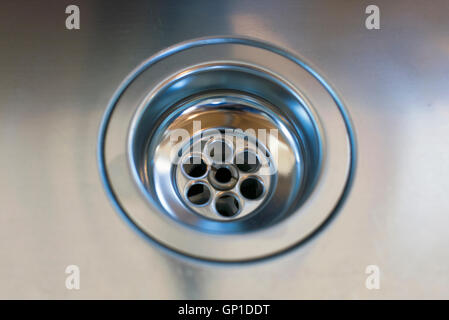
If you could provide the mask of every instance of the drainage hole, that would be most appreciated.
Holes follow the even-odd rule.
[[[216,200],[216,202],[215,206],[217,211],[221,216],[228,217],[232,217],[238,214],[240,210],[240,204],[238,200],[234,195],[230,194],[226,194],[221,196]]]
[[[203,176],[207,171],[207,164],[199,157],[193,156],[188,159],[187,160],[183,165],[184,172],[189,176],[193,178],[197,178]]]
[[[205,204],[209,201],[210,197],[210,192],[209,188],[205,185],[201,183],[197,183],[190,186],[187,192],[187,197],[190,202],[196,205],[201,205]]]
[[[236,165],[241,171],[249,173],[252,172],[256,172],[260,167],[260,162],[256,154],[250,151],[246,151],[239,153],[235,158],[235,163]]]
[[[229,169],[225,167],[220,167],[222,168],[218,168],[215,173],[215,178],[218,182],[222,183],[226,183],[230,182],[232,178],[232,174],[230,170]]]
[[[262,183],[258,178],[254,177],[249,177],[242,182],[240,186],[240,191],[243,196],[248,199],[253,200],[257,199],[258,198],[263,194],[264,188],[263,184]]]

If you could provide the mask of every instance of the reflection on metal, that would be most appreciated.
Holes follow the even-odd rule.
[[[5,299],[152,299],[314,299],[447,299],[449,295],[448,249],[449,167],[449,80],[448,1],[376,0],[381,12],[380,30],[366,30],[366,2],[325,0],[191,1],[114,1],[76,0],[81,13],[80,29],[65,29],[67,1],[0,1],[0,180],[1,202],[0,225],[0,298]],[[224,68],[232,64],[254,72],[253,80],[267,74],[279,76],[300,92],[301,107],[294,107],[297,96],[283,106],[285,90],[277,100],[269,80],[262,90],[254,81],[239,82],[232,92],[254,90],[245,96],[258,98],[268,91],[272,95],[263,99],[280,110],[285,123],[295,123],[285,131],[306,134],[298,140],[317,147],[314,158],[321,159],[321,168],[307,167],[313,160],[299,158],[305,172],[318,172],[315,178],[302,175],[313,188],[303,192],[304,201],[295,212],[262,229],[210,232],[210,225],[201,226],[168,213],[163,198],[153,204],[146,181],[151,172],[133,172],[134,168],[147,168],[129,158],[130,124],[138,108],[163,83],[172,83],[168,97],[195,82],[194,71],[212,65]],[[193,48],[191,41],[168,52],[155,63],[149,61],[120,88],[127,86],[109,117],[104,153],[105,175],[99,178],[97,150],[99,128],[110,98],[131,69],[161,50],[188,39],[219,36],[259,38],[293,54],[306,70],[327,81],[317,81],[301,68],[273,53],[243,45],[205,44],[213,41],[202,39],[204,46]],[[323,225],[316,212],[328,213],[333,210],[324,193],[322,181],[339,180],[328,176],[345,170],[356,158],[332,166],[345,138],[342,117],[348,122],[349,116],[357,139],[357,167],[344,201],[337,201],[338,213],[315,233],[305,226]],[[67,290],[64,282],[67,265],[80,267],[80,290]],[[365,285],[371,265],[380,271],[380,290],[368,290]],[[237,261],[248,258],[249,250],[252,258],[273,257],[255,262],[226,264],[186,258],[190,255],[216,260]],[[163,119],[162,110],[177,103],[152,100],[154,119]],[[247,237],[265,235],[254,250],[248,248]],[[172,163],[158,163],[158,173],[172,170]],[[342,184],[334,183],[334,199],[340,198]],[[209,242],[220,254],[213,256],[203,247]],[[208,234],[200,239],[186,235],[194,232]],[[278,175],[287,175],[289,168],[278,167]],[[299,227],[295,222],[298,216],[308,217]],[[225,199],[225,205],[232,209],[233,203]],[[288,247],[299,240],[304,245]],[[346,109],[337,109],[342,101]]]
[[[196,258],[228,262],[260,259],[281,252],[303,241],[326,221],[341,200],[350,177],[353,155],[351,149],[351,130],[338,99],[321,78],[296,57],[274,46],[250,39],[230,38],[207,38],[187,42],[168,48],[146,61],[131,74],[116,93],[106,113],[100,135],[100,166],[106,187],[123,214],[148,238],[155,240],[174,251]],[[224,158],[230,178],[222,184],[208,174],[214,167],[214,162],[207,150],[221,139],[208,141],[199,139],[199,147],[195,147],[195,136],[213,130],[234,130],[258,132],[259,128],[269,132],[261,145],[263,150],[256,150],[258,137],[252,136],[252,152],[265,154],[264,158],[259,156],[264,174],[244,173],[232,164],[235,150],[235,142],[228,140],[223,146],[229,150]],[[174,148],[172,134],[178,130],[187,131],[187,141],[193,139],[192,152],[185,152],[186,144]],[[125,154],[128,160],[111,170],[109,154]],[[187,159],[199,159],[200,168],[185,167]],[[194,176],[186,177],[186,170],[192,170]],[[195,123],[200,123],[200,129],[195,129]],[[127,121],[131,126],[123,126]]]
[[[153,176],[148,187],[155,186],[158,198],[164,197],[168,202],[177,200],[176,192],[183,194],[187,184],[191,185],[192,180],[202,181],[214,190],[211,200],[207,205],[196,206],[191,209],[199,214],[214,220],[228,221],[242,218],[258,210],[275,188],[278,177],[274,157],[262,140],[257,139],[256,132],[267,132],[262,139],[269,142],[270,131],[277,130],[276,124],[261,110],[262,106],[258,104],[259,110],[252,106],[254,99],[239,97],[235,93],[209,93],[207,97],[199,98],[185,104],[181,107],[176,106],[173,116],[173,121],[161,134],[165,137],[154,149],[154,153],[149,155],[150,166],[158,167],[157,162],[170,160],[174,165],[174,179],[160,174],[157,170],[151,171]],[[175,132],[180,129],[190,133],[185,144],[181,148],[180,160],[183,164],[188,160],[192,159],[191,155],[199,154],[206,164],[206,170],[202,177],[192,177],[185,173],[181,166],[176,166],[177,159],[170,159],[168,155],[164,156],[159,153],[171,153],[177,155],[178,151],[171,140],[171,135],[165,132]],[[263,189],[268,188],[266,192],[253,199],[246,198],[241,192],[241,184],[248,176],[258,174],[262,181]],[[290,177],[280,177],[281,181],[291,184],[293,189],[301,183],[301,178],[292,173],[302,165],[295,162],[295,157],[282,156],[282,161],[276,163],[286,168],[292,168]],[[219,214],[216,205],[216,200],[220,198],[225,191],[234,198],[239,207],[232,216]],[[260,159],[258,168],[246,169],[244,159],[240,159],[244,152],[251,152],[254,156],[254,165],[256,159]],[[176,181],[176,187],[162,187],[163,183],[172,180]],[[222,232],[224,224],[214,224],[215,228],[210,231]],[[284,149],[291,150],[286,140],[281,138],[280,143]],[[249,220],[238,224],[247,224],[257,228],[262,226]],[[202,124],[200,132],[193,132],[195,121]],[[275,210],[280,215],[279,208],[271,208],[267,202],[268,207],[264,207],[264,212]],[[248,168],[253,164],[247,161]],[[166,207],[169,212],[173,206]],[[299,152],[299,145],[297,150],[290,152]],[[175,216],[179,215],[175,212],[171,212]],[[287,182],[293,178],[295,181]],[[235,227],[239,229],[244,227]]]

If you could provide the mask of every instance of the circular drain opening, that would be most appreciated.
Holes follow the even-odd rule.
[[[215,207],[217,211],[221,216],[229,218],[232,217],[237,216],[240,211],[240,204],[236,196],[232,194],[226,194],[218,197],[215,204]]]
[[[250,39],[224,38],[206,38],[180,44],[155,55],[143,63],[125,80],[112,99],[101,126],[99,142],[99,161],[103,181],[116,208],[145,236],[176,252],[198,258],[219,261],[244,261],[258,259],[279,253],[309,238],[340,205],[353,171],[353,136],[346,112],[338,97],[320,75],[294,55],[278,47]],[[225,194],[233,194],[239,203],[237,214],[228,199],[224,215],[218,211],[216,204],[221,202],[224,193],[213,185],[210,172],[219,164],[232,166],[238,172],[238,182],[230,189],[224,189]],[[211,130],[222,132],[241,128],[243,132],[234,132],[234,141],[215,135],[213,139],[200,139],[197,145],[193,137],[209,134]],[[261,195],[244,187],[250,177],[257,177],[263,186]],[[189,168],[180,160],[192,155],[201,157],[205,165]],[[168,136],[178,129],[183,130],[188,140],[175,146]],[[248,166],[245,162],[245,150],[253,152],[261,165]],[[257,133],[259,129],[278,129],[278,135],[268,132],[268,140],[261,139]],[[216,141],[219,152],[207,153],[210,141]],[[281,141],[278,149],[272,147],[271,140]],[[201,119],[201,127],[193,125]],[[191,186],[202,184],[201,190]],[[224,152],[220,141],[226,143]],[[238,163],[242,153],[243,163]],[[263,140],[261,148],[257,140]],[[190,152],[184,146],[193,147]]]
[[[242,195],[246,198],[251,200],[255,200],[261,197],[264,191],[264,187],[263,184],[258,178],[254,177],[249,177],[243,181],[240,186],[240,191]]]
[[[238,172],[234,166],[230,165],[212,165],[212,167],[209,176],[209,181],[213,187],[219,190],[229,190],[233,188],[236,184],[238,182],[239,176]]]
[[[227,168],[226,167],[222,167],[222,168],[217,169],[214,176],[217,181],[221,183],[228,183],[232,179],[232,175],[231,171]]]
[[[209,202],[211,194],[211,193],[209,189],[205,184],[201,183],[191,184],[187,189],[187,197],[190,202],[195,205],[203,205]]]

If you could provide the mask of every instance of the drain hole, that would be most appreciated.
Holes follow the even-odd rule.
[[[222,141],[214,141],[209,144],[209,155],[213,160],[216,163],[222,163],[224,162],[231,157],[232,153],[232,149],[229,145]]]
[[[260,163],[258,158],[256,154],[252,152],[248,151],[246,151],[239,153],[235,158],[235,163],[239,169],[240,170],[244,172],[250,173],[251,172],[256,172],[260,167]]]
[[[187,197],[190,202],[197,205],[202,205],[208,202],[210,198],[210,191],[208,187],[201,183],[197,183],[190,186],[187,192]]]
[[[218,182],[223,183],[227,183],[232,180],[232,175],[231,171],[227,168],[226,167],[222,167],[218,169],[217,170],[215,174],[215,178]]]
[[[217,212],[221,215],[225,217],[232,217],[238,214],[240,210],[240,206],[239,202],[236,197],[230,194],[227,194],[220,197],[216,200],[216,205],[215,205]]]
[[[190,157],[183,165],[184,172],[189,176],[195,178],[201,177],[205,174],[207,170],[207,166],[205,162],[200,158],[202,157]]]
[[[259,198],[262,194],[264,190],[264,187],[261,181],[255,177],[249,177],[241,183],[240,187],[240,191],[243,196],[248,199],[253,200]]]

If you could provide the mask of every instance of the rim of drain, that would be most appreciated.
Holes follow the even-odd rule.
[[[337,96],[317,73],[297,57],[277,47],[258,40],[222,37],[192,40],[169,48],[148,59],[126,78],[113,97],[104,116],[100,131],[98,155],[101,177],[109,196],[118,210],[137,232],[174,252],[200,259],[228,262],[246,261],[265,258],[283,252],[309,238],[324,224],[339,205],[348,190],[354,167],[354,138],[347,114]],[[245,91],[245,93],[266,99],[276,107],[281,119],[279,125],[298,132],[298,138],[303,149],[304,182],[293,195],[289,213],[274,223],[255,230],[234,230],[230,233],[204,232],[202,224],[197,228],[190,228],[165,212],[163,200],[155,199],[148,190],[148,170],[151,159],[136,159],[142,155],[133,148],[137,146],[147,146],[144,135],[136,134],[139,121],[148,121],[148,106],[152,108],[152,118],[159,119],[172,106],[186,97],[186,88],[191,92],[200,89],[207,91],[220,89]],[[216,79],[212,85],[205,83],[202,75],[220,70],[222,79]],[[245,74],[244,79],[231,86],[227,80],[232,72]],[[159,162],[157,170],[170,170],[168,165]],[[155,126],[148,129],[148,134],[154,134]],[[268,89],[279,88],[281,93]],[[273,95],[268,100],[264,93]]]

